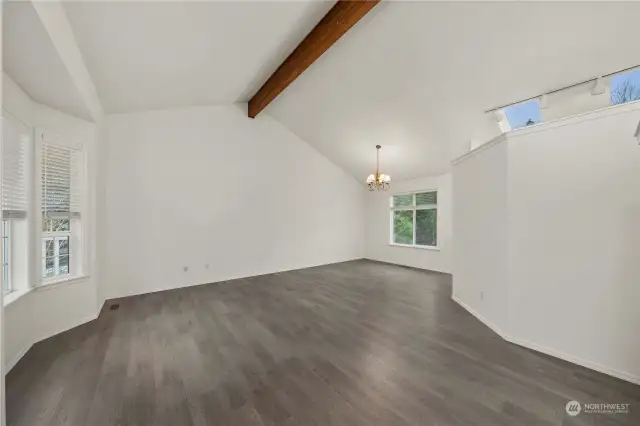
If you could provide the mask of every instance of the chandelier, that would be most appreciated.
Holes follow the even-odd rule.
[[[377,190],[381,190],[385,191],[390,188],[390,181],[391,179],[389,175],[381,174],[379,170],[379,152],[381,148],[381,145],[376,145],[377,152],[376,157],[377,158],[376,162],[377,162],[375,175],[373,174],[369,175],[366,181],[369,191]]]

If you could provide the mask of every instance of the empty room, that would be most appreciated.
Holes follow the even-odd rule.
[[[1,177],[0,426],[356,426],[555,426],[640,426],[640,49],[640,2],[412,1],[258,1],[106,1],[2,1]]]

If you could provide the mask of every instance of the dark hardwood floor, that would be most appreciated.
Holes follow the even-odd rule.
[[[97,320],[36,344],[6,377],[8,426],[71,425],[106,426],[263,425],[640,425],[640,387],[507,343],[451,300],[451,276],[366,261],[356,261],[120,299],[118,311],[104,310]],[[564,405],[571,400],[598,403],[631,403],[631,414],[567,416]]]

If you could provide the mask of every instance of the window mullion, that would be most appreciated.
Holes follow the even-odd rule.
[[[414,208],[412,212],[413,214],[413,235],[412,244],[415,245],[416,245],[416,209]]]
[[[46,258],[47,260],[46,254],[46,250],[47,240],[45,239],[41,239],[42,251],[42,273],[45,277],[46,275]]]
[[[396,210],[391,211],[391,221],[390,219],[391,225],[391,242],[394,243],[396,242],[398,238],[396,232]]]
[[[50,232],[42,232],[42,238],[67,237],[68,235],[69,237],[72,235],[71,231],[52,231]]]
[[[54,240],[54,275],[57,276],[60,274],[60,265],[59,267],[60,259],[60,254],[59,247],[61,239],[62,238],[56,237]]]

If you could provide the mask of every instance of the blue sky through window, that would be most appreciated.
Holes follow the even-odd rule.
[[[520,104],[510,106],[505,109],[505,113],[509,122],[511,129],[517,129],[526,126],[530,119],[533,123],[537,123],[541,122],[541,116],[539,103],[538,99],[534,99]]]
[[[611,104],[617,104],[624,103],[636,100],[640,100],[640,69],[630,71],[612,76],[610,83],[611,99]],[[539,101],[537,98],[532,100],[504,108],[505,113],[511,128],[515,129],[542,122]]]
[[[635,88],[628,88],[626,97],[624,98],[626,103],[636,97],[640,98],[640,70],[634,70],[632,71],[616,75],[612,77],[610,85],[611,91],[611,104],[621,103],[625,103],[620,101],[620,97],[615,94],[627,80]]]

